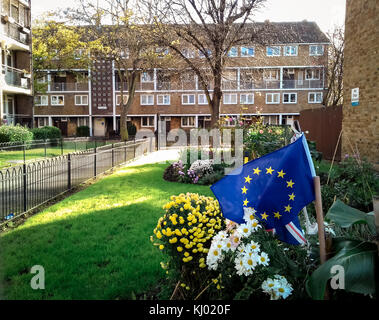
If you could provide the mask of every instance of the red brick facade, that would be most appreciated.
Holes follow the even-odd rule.
[[[324,40],[310,43],[279,44],[279,56],[268,56],[266,47],[252,45],[253,51],[249,57],[243,56],[241,47],[236,49],[234,58],[229,56],[223,84],[223,99],[220,109],[221,117],[230,116],[238,118],[242,115],[252,117],[262,114],[267,123],[280,124],[291,123],[303,109],[320,107],[324,90],[326,86],[327,50],[328,43]],[[120,93],[117,72],[112,67],[112,62],[106,60],[98,65],[89,78],[87,91],[79,91],[68,71],[64,78],[59,80],[68,84],[60,86],[60,92],[53,92],[51,83],[45,99],[46,106],[35,106],[36,125],[42,125],[61,118],[69,123],[66,134],[70,136],[75,135],[76,125],[86,123],[91,129],[92,135],[108,135],[119,130],[120,108],[118,104]],[[178,128],[207,127],[209,121],[210,111],[195,77],[184,77],[171,70],[167,71],[155,69],[143,75],[138,83],[134,101],[129,112],[129,119],[139,129],[143,127],[156,130],[158,118],[167,120],[169,129]],[[51,95],[64,95],[63,106],[52,105]],[[84,101],[86,105],[75,105],[76,99]],[[55,72],[50,70],[48,78],[51,82]],[[293,51],[291,55],[285,53],[290,45]],[[79,95],[87,96],[85,98],[75,98]]]

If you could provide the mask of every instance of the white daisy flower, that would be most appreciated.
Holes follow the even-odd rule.
[[[258,220],[255,219],[251,221],[251,226],[252,232],[254,232],[260,228],[261,228],[261,225],[260,225]]]
[[[222,261],[223,257],[221,248],[217,245],[219,244],[217,241],[216,243],[212,243],[207,255],[206,263],[209,269],[214,270],[216,270],[218,266],[218,262],[221,261]]]
[[[292,293],[293,289],[292,287],[284,277],[279,275],[274,275],[274,279],[268,278],[261,284],[262,291],[270,295],[270,299],[273,300],[277,300],[281,298],[285,299]]]
[[[245,275],[245,274],[247,271],[244,266],[243,259],[243,257],[241,256],[237,256],[234,261],[235,263],[235,268],[237,272],[236,273],[241,276],[241,275]]]
[[[246,248],[247,248],[252,251],[258,253],[260,252],[260,245],[257,243],[253,241],[250,242],[250,243],[246,245]],[[246,250],[248,249],[244,249]]]
[[[255,219],[255,215],[256,211],[254,208],[248,207],[244,207],[244,214],[243,219],[244,219],[246,223],[248,223],[254,220]]]
[[[241,224],[237,229],[236,231],[241,235],[241,238],[246,238],[250,236],[252,230],[251,225],[252,224],[244,223],[246,224]]]
[[[270,260],[268,256],[265,252],[262,252],[258,257],[258,262],[259,264],[264,266],[268,266]]]

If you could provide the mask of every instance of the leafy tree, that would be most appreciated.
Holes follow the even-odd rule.
[[[34,89],[35,93],[47,91],[47,82],[41,81],[46,74],[46,70],[51,69],[59,70],[64,69],[87,69],[91,63],[89,53],[90,47],[88,43],[83,40],[83,30],[75,26],[69,25],[62,21],[58,21],[55,13],[47,13],[37,20],[33,21],[32,31],[33,37],[32,50],[32,54],[34,77]]]

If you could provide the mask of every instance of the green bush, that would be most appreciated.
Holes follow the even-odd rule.
[[[88,126],[79,126],[78,128],[77,126],[76,132],[76,136],[79,137],[89,137],[90,135],[90,130]]]
[[[320,174],[320,178],[322,187],[322,199],[324,210],[326,210],[334,204],[335,199],[340,199],[348,205],[365,212],[372,211],[373,207],[372,201],[373,195],[378,194],[379,190],[379,179],[377,174],[370,163],[364,160],[361,160],[353,156],[346,156],[344,160],[339,165],[335,165],[332,170],[328,180],[328,174]]]
[[[26,127],[21,126],[18,124],[16,125],[4,125],[0,126],[0,142],[27,142],[33,140],[33,133]]]
[[[272,152],[282,147],[283,147],[289,143],[293,133],[289,126],[271,126],[263,124],[262,119],[260,119],[248,127],[244,128],[244,140],[245,150],[250,154],[251,158],[258,158],[264,155]]]
[[[32,129],[32,132],[34,136],[34,140],[41,140],[48,139],[52,140],[56,139],[60,139],[62,135],[61,136],[61,132],[59,128],[52,126],[45,126],[41,128],[36,128]]]

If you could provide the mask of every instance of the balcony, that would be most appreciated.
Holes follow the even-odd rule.
[[[12,22],[7,20],[11,19],[13,20],[14,19],[7,17],[8,16],[2,17],[2,21],[4,24],[2,25],[4,32],[5,36],[14,40],[15,40],[15,43],[10,43],[9,45],[9,49],[14,49],[29,50],[30,40],[30,31],[29,29],[15,23],[10,23]],[[17,44],[20,42],[21,46]]]
[[[309,80],[283,80],[283,83],[282,88],[285,89],[319,89],[323,88],[323,80],[317,79],[311,79]]]
[[[4,76],[4,80],[7,86],[12,87],[16,87],[22,89],[30,90],[31,88],[30,74],[18,69],[4,65],[3,64],[2,72]]]
[[[169,81],[158,81],[157,84],[157,88],[156,86],[157,91],[167,91],[171,90],[171,82]]]
[[[52,83],[51,82],[49,91],[54,92],[62,92],[67,91],[84,92],[89,91],[89,88],[88,83],[84,83],[76,82],[78,83],[70,82],[55,82],[57,83]]]

